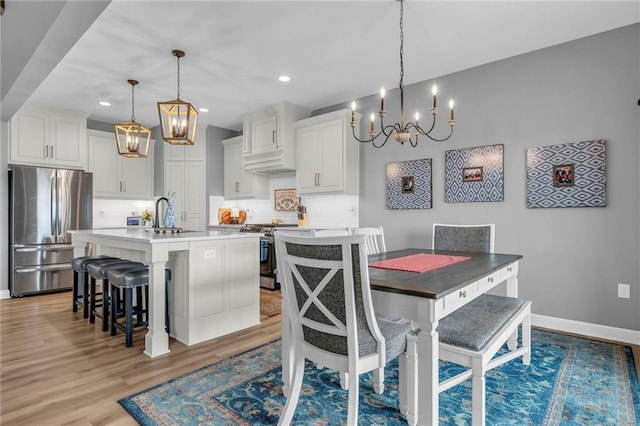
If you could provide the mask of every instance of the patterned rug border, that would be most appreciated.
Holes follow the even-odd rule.
[[[249,349],[211,363],[188,372],[153,386],[121,399],[117,401],[132,417],[142,425],[157,425],[134,401],[135,398],[143,394],[151,392],[159,388],[173,384],[186,378],[187,376],[196,375],[200,372],[211,368],[216,365],[226,362],[228,362],[232,359],[236,358],[256,352],[260,352],[264,348],[281,340],[281,338],[277,338],[254,348]]]
[[[279,353],[279,338],[262,345],[214,362],[119,400],[120,405],[142,425],[181,424],[232,424],[239,425],[268,424],[278,418],[282,403]],[[537,414],[526,418],[539,425],[584,424],[634,425],[640,418],[640,386],[635,367],[636,363],[631,347],[622,343],[605,342],[587,337],[568,335],[548,330],[533,328],[539,335],[539,350],[545,359],[536,369],[535,374],[542,374],[544,368],[552,372],[551,395],[546,390],[541,394],[529,394],[528,399],[545,393],[549,396],[542,407],[535,408]],[[332,414],[325,418],[316,405],[305,408],[315,410],[314,420],[306,419],[309,424],[330,424],[335,411],[341,411],[344,407],[317,402],[322,410]],[[386,387],[384,400],[377,402],[388,405],[383,415],[389,416],[389,410],[397,410],[397,374]],[[469,414],[459,413],[459,407],[443,417],[441,408],[441,424],[466,424]],[[597,360],[600,355],[602,361],[607,361],[612,374],[603,376],[599,371],[592,376],[587,367]],[[374,412],[368,414],[366,422],[370,422],[378,416],[377,424],[403,424],[403,417],[388,418]],[[337,374],[333,372],[336,377],[328,378],[328,373],[318,379],[339,388]],[[361,383],[361,400],[368,392],[363,386],[370,386],[365,377]],[[454,400],[462,403],[467,411],[469,402],[455,396]],[[488,378],[487,386],[492,379],[501,386],[506,380]],[[614,399],[601,397],[607,390],[614,395]],[[573,369],[582,371],[580,375],[569,378]],[[496,415],[501,419],[505,414],[502,408]],[[599,402],[610,408],[602,412]],[[547,361],[548,356],[557,357],[558,361]],[[309,387],[313,392],[320,381]],[[250,396],[249,406],[243,392]],[[580,350],[580,356],[576,357],[575,349]],[[267,417],[259,412],[267,410]],[[611,377],[620,378],[612,383]],[[512,411],[513,417],[517,418],[517,412]],[[493,392],[502,393],[499,387]],[[566,338],[558,340],[557,335]],[[604,351],[600,348],[612,348]]]

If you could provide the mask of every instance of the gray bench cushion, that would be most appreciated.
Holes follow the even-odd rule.
[[[521,299],[484,294],[442,319],[437,329],[442,343],[475,351],[480,352],[491,340],[516,314],[526,301]]]

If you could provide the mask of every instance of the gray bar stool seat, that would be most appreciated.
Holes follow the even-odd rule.
[[[105,306],[108,309],[109,298],[108,300],[109,289],[107,277],[107,273],[110,268],[126,265],[131,265],[133,262],[129,260],[117,258],[102,260],[98,260],[87,265],[87,269],[90,279],[90,291],[89,322],[95,324],[95,317],[98,316],[102,318],[102,327],[103,331],[108,331],[108,321],[103,314]],[[97,292],[97,280],[101,280],[101,292]],[[101,310],[98,308],[104,308]]]
[[[128,271],[123,269],[112,270],[107,273],[112,296],[111,311],[111,335],[116,335],[118,329],[125,332],[125,343],[126,347],[132,346],[133,334],[134,328],[148,325],[148,293],[149,273],[148,269]],[[171,279],[171,271],[165,268],[165,295],[167,295],[169,282]],[[124,304],[122,312],[118,313],[118,307],[121,303],[120,298],[120,290],[123,290]],[[168,307],[166,301],[165,306],[165,317],[167,330],[168,332]],[[136,305],[133,304],[133,290],[136,289]],[[125,317],[124,324],[119,323],[118,319]],[[134,324],[134,314],[137,318]]]
[[[89,316],[89,308],[90,304],[89,295],[89,276],[87,270],[88,264],[97,261],[109,259],[113,259],[113,257],[102,255],[97,256],[83,256],[72,259],[71,264],[73,271],[73,304],[72,308],[73,312],[77,312],[79,307],[83,309],[83,318],[87,319]]]

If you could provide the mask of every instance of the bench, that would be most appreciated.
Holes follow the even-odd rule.
[[[439,359],[455,363],[468,368],[464,371],[439,383],[438,392],[443,392],[472,377],[472,425],[485,425],[486,410],[485,405],[486,394],[485,383],[486,372],[522,355],[522,363],[529,366],[531,354],[531,302],[515,298],[483,294],[441,320],[438,327],[439,339]],[[417,411],[417,389],[418,377],[406,377],[405,384],[400,387],[400,406],[403,413],[414,419]],[[407,337],[407,351],[400,363],[401,375],[406,371],[413,371],[417,373],[417,368],[406,368],[417,364],[417,330]],[[496,353],[515,335],[522,324],[521,346],[513,345],[514,338],[508,345],[508,351],[496,357]]]

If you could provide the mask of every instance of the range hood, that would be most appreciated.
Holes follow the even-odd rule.
[[[283,150],[276,150],[270,153],[250,154],[246,154],[243,158],[244,170],[247,172],[265,174],[275,174],[289,172],[295,172],[295,168],[292,168],[289,161],[285,157]]]

